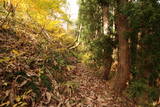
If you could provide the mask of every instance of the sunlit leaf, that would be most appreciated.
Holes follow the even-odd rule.
[[[68,71],[71,71],[75,69],[77,67],[72,65],[67,65],[66,67]]]
[[[15,55],[19,55],[20,53],[16,50],[12,50],[12,51]]]
[[[0,103],[0,107],[8,106],[10,103],[10,101],[6,101],[8,102],[5,102],[1,104]]]
[[[21,99],[21,97],[19,96],[16,97],[16,102],[19,102]]]
[[[26,102],[23,102],[21,105],[21,107],[24,107],[28,105]]]
[[[2,59],[0,59],[0,63],[9,61],[11,59],[9,57],[5,57]]]

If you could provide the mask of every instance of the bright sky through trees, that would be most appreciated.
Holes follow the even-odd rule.
[[[68,6],[68,12],[70,15],[72,20],[76,20],[78,16],[79,5],[77,3],[78,0],[67,0],[69,5]]]

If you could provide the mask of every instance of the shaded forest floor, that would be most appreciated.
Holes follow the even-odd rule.
[[[76,93],[74,93],[71,97],[72,100],[76,102],[71,105],[71,106],[80,107],[135,107],[135,106],[132,101],[125,97],[121,96],[120,97],[116,95],[112,91],[109,86],[109,83],[102,79],[100,75],[99,71],[95,71],[90,68],[84,64],[83,63],[79,63],[75,66],[77,66],[76,71],[75,70],[73,75],[72,73],[73,80],[72,81],[79,84],[79,86],[77,89]]]

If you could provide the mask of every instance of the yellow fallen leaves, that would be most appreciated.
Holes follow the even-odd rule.
[[[13,49],[12,51],[15,55],[19,55],[21,53],[19,52],[18,51]]]
[[[11,52],[13,55],[13,59],[14,58],[19,56],[23,54],[23,52],[19,52],[19,51],[13,49]],[[0,63],[7,62],[11,60],[12,58],[8,57],[2,57],[4,58],[0,58]]]
[[[26,52],[23,52],[13,49],[11,52],[14,56],[15,57],[21,56],[21,55],[25,53]]]
[[[16,98],[16,102],[20,102],[21,98],[22,97],[18,96]]]
[[[5,102],[1,104],[0,103],[0,107],[8,106],[10,103],[10,101],[6,101],[8,102]]]
[[[13,107],[23,107],[27,105],[27,103],[25,102],[20,102],[18,103],[13,105]]]
[[[72,71],[77,67],[72,65],[71,65],[67,65],[66,67],[68,71]]]
[[[28,98],[28,93],[29,95],[32,91],[33,90],[29,90],[27,91],[23,94],[24,95],[18,96],[16,97],[15,100],[17,103],[12,106],[15,107],[22,107],[28,105],[27,103],[22,100],[24,100]]]
[[[4,80],[2,80],[2,84],[3,86],[7,86],[8,84],[9,83]]]
[[[10,58],[9,57],[5,57],[1,59],[0,58],[0,63],[6,62],[10,60]]]

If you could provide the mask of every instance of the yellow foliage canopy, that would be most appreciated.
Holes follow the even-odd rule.
[[[31,20],[45,27],[45,29],[50,30],[52,30],[58,27],[55,27],[60,25],[65,22],[63,21],[67,21],[69,20],[67,14],[65,13],[63,8],[65,8],[65,0],[3,0],[4,1],[0,1],[0,3],[3,3],[5,1],[5,3],[10,4],[12,4],[15,10],[16,10],[15,17],[18,18],[22,18],[27,21],[30,20]]]

